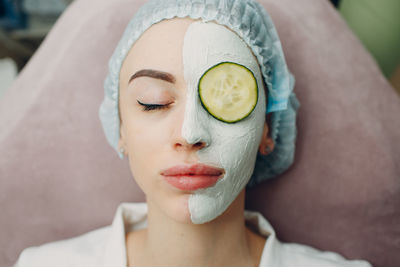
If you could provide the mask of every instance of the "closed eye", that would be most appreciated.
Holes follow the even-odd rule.
[[[143,111],[149,111],[159,109],[163,109],[168,108],[168,106],[172,103],[164,104],[149,104],[141,103],[138,99],[137,101],[140,105],[144,106]]]

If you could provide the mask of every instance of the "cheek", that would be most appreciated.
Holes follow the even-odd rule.
[[[145,184],[152,180],[151,178],[155,175],[154,171],[158,170],[162,155],[161,150],[163,150],[167,142],[166,138],[168,130],[166,121],[160,120],[156,121],[156,118],[149,120],[149,118],[146,119],[146,115],[136,113],[136,114],[133,113],[124,121],[126,134],[126,140],[125,140],[128,152],[128,156],[131,172],[137,182],[144,192],[146,187]],[[159,111],[154,111],[153,114],[154,114]]]
[[[131,127],[127,127],[127,138],[126,142],[128,150],[128,155],[129,163],[132,175],[141,189],[145,192],[147,187],[146,179],[144,178],[150,176],[145,170],[149,170],[147,164],[149,164],[149,160],[151,159],[151,155],[149,151],[149,147],[145,144],[149,144],[149,138],[151,138],[149,134],[145,134],[149,131],[141,127],[135,127],[135,125],[128,125]]]
[[[166,143],[165,136],[166,128],[160,123],[156,124],[154,123],[150,123],[149,121],[141,123],[137,120],[137,124],[128,126],[127,133],[127,138],[126,142],[128,149],[129,159],[135,162],[135,166],[141,166],[141,168],[147,169],[156,161],[157,157],[160,153]]]
[[[234,125],[223,125],[219,122],[210,124],[216,124],[213,131],[213,143],[214,145],[213,150],[218,153],[219,157],[223,162],[221,163],[229,163],[234,165],[238,165],[241,161],[246,160],[249,155],[254,154],[258,147],[259,142],[261,141],[262,129],[257,125],[255,121],[250,122],[244,122]]]
[[[263,103],[257,103],[259,104],[250,116],[242,121],[232,124],[225,123],[217,120],[211,117],[208,121],[207,126],[211,135],[211,145],[206,149],[198,151],[200,160],[208,162],[215,163],[225,168],[230,177],[235,173],[239,173],[244,168],[251,168],[255,157],[256,157],[258,149],[262,136],[265,117],[263,110]]]
[[[168,143],[168,136],[170,135],[171,127],[171,115],[169,110],[162,110],[142,111],[143,107],[138,105],[136,105],[124,119],[126,138],[125,140],[129,150],[129,155],[134,158],[145,161],[151,159],[151,156],[157,156],[157,152],[163,149]]]

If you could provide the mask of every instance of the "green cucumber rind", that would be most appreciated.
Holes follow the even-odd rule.
[[[258,86],[257,81],[253,72],[245,66],[241,64],[233,62],[228,61],[224,61],[217,64],[213,66],[206,70],[199,80],[197,88],[198,88],[198,94],[200,101],[201,104],[206,111],[213,117],[218,120],[223,122],[232,124],[241,121],[246,118],[252,113],[256,106],[258,102],[259,93],[258,90],[259,90]],[[211,113],[209,109],[203,102],[200,92],[201,90],[200,85],[203,78],[208,72],[222,64],[226,64],[226,63],[238,65],[242,67],[252,74],[254,78],[256,86],[256,99],[255,103],[249,112],[241,118],[237,120],[232,121],[228,121],[221,118]]]

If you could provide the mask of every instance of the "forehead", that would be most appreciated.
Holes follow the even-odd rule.
[[[125,83],[133,73],[143,69],[154,69],[172,74],[177,78],[177,83],[184,83],[184,73],[187,67],[193,68],[196,73],[222,61],[233,61],[245,65],[254,65],[255,59],[251,51],[248,47],[236,34],[226,27],[212,23],[204,23],[188,18],[175,18],[173,19],[165,20],[153,25],[145,31],[132,47],[128,53],[123,63],[120,74],[120,82]]]
[[[141,69],[154,69],[170,73],[177,77],[182,76],[183,72],[183,57],[182,53],[184,37],[188,27],[194,20],[187,18],[173,18],[175,19],[165,20],[153,25],[145,31],[132,47],[128,53],[124,61],[121,70],[120,77],[120,81],[129,79],[128,76]]]
[[[234,62],[250,68],[253,73],[257,73],[258,67],[257,61],[248,45],[235,33],[231,30],[224,26],[214,23],[195,22],[190,25],[185,35],[183,52],[184,68],[185,73],[188,79],[200,79],[199,75],[201,75],[211,67],[221,63],[222,62]]]

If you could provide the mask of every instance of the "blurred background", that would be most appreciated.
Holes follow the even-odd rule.
[[[0,0],[0,99],[8,89],[18,74],[29,60],[57,19],[73,0]],[[400,94],[400,0],[330,0],[356,35],[376,60],[384,74]]]

